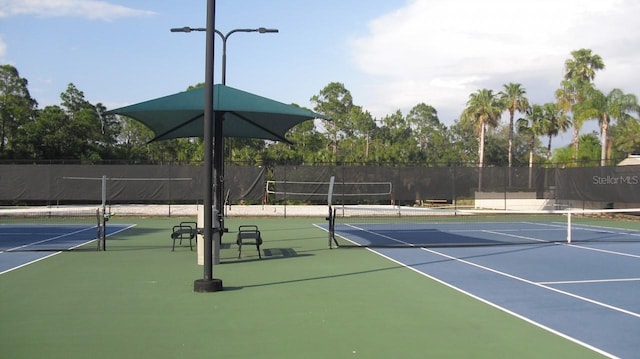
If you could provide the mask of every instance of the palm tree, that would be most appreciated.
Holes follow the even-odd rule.
[[[632,117],[624,119],[619,119],[617,124],[612,127],[612,136],[615,141],[614,147],[617,151],[629,154],[640,154],[640,136],[637,135],[640,133],[640,121]]]
[[[517,126],[518,132],[524,135],[528,139],[529,155],[529,188],[532,188],[533,166],[534,154],[537,136],[545,134],[548,127],[550,127],[548,123],[549,121],[544,115],[545,110],[544,106],[538,105],[534,105],[527,110],[526,117],[518,119]]]
[[[496,127],[500,118],[502,112],[503,106],[498,97],[494,95],[492,90],[486,89],[480,89],[477,92],[470,94],[467,106],[464,110],[462,116],[467,121],[471,121],[474,123],[476,130],[479,134],[479,140],[478,161],[479,173],[478,190],[480,191],[482,187],[482,169],[484,165],[484,150],[486,131],[487,126]]]
[[[503,91],[499,92],[499,96],[510,116],[509,121],[508,154],[508,167],[512,168],[513,148],[514,118],[515,112],[525,113],[529,105],[527,97],[525,95],[526,91],[521,84],[514,83],[503,85]],[[512,178],[509,175],[509,180]]]
[[[592,54],[592,50],[588,49],[580,49],[572,52],[571,54],[574,58],[567,59],[565,63],[565,73],[564,78],[568,80],[575,79],[584,84],[589,84],[594,80],[596,71],[605,68],[604,62],[600,56],[596,54]]]
[[[611,152],[609,130],[611,120],[616,119],[623,119],[631,116],[630,112],[638,112],[638,101],[636,96],[631,94],[625,94],[621,89],[614,89],[607,95],[592,87],[586,94],[586,99],[579,112],[582,119],[598,119],[601,131],[601,166],[605,166],[607,161],[608,155]]]
[[[551,149],[552,137],[557,136],[561,132],[566,132],[572,125],[570,118],[566,114],[556,103],[547,103],[543,105],[543,116],[545,120],[543,123],[544,126],[542,134],[548,137],[547,152],[547,160],[549,160],[551,155]]]
[[[593,87],[593,81],[597,70],[604,69],[605,65],[602,59],[599,55],[595,54],[589,49],[581,49],[571,52],[572,58],[565,60],[564,79],[561,84],[561,89],[555,92],[558,102],[565,110],[573,112],[574,116],[573,125],[573,138],[574,154],[576,161],[578,153],[579,133],[582,124],[581,117],[576,115],[574,107],[584,101],[586,92]]]

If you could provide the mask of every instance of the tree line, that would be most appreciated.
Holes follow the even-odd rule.
[[[294,145],[254,139],[229,138],[225,140],[225,161],[253,164],[271,163],[322,164],[336,163],[441,166],[584,166],[613,164],[631,153],[640,153],[640,109],[636,96],[615,88],[606,94],[594,86],[596,72],[605,68],[602,58],[586,48],[572,52],[564,64],[564,75],[555,94],[556,101],[542,104],[531,103],[522,83],[507,83],[500,90],[480,89],[470,94],[465,108],[451,126],[446,126],[440,121],[436,108],[423,102],[416,105],[405,115],[399,110],[378,119],[353,101],[351,93],[341,82],[331,82],[310,98],[314,111],[328,116],[331,120],[308,121],[294,127],[287,135]],[[101,103],[93,104],[86,100],[82,91],[71,83],[61,95],[59,105],[48,105],[41,109],[29,93],[27,79],[20,77],[18,70],[10,65],[0,65],[0,160],[25,161],[78,161],[84,163],[103,163],[113,161],[132,163],[159,163],[166,162],[199,163],[203,158],[202,140],[197,138],[175,139],[149,143],[154,134],[139,122],[125,117],[106,114],[107,108]],[[552,139],[565,131],[573,131],[572,145],[552,150]],[[586,121],[599,121],[599,133],[579,134]],[[502,124],[503,117],[508,117],[508,122]]]

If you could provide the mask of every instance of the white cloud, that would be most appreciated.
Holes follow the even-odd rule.
[[[376,87],[363,90],[373,92],[372,104],[361,104],[366,108],[371,108],[377,116],[391,113],[397,109],[406,110],[421,102],[433,105],[439,112],[443,121],[450,122],[460,114],[470,94],[479,88],[491,88],[496,92],[507,82],[520,82],[527,89],[529,97],[535,102],[552,100],[554,92],[561,80],[564,63],[572,51],[582,48],[589,48],[602,57],[607,68],[596,75],[596,83],[603,86],[618,87],[628,92],[638,93],[640,78],[633,69],[640,55],[640,49],[636,45],[640,40],[640,26],[635,18],[640,12],[640,2],[633,0],[419,0],[414,0],[401,9],[369,22],[369,33],[351,43],[353,61],[362,72],[378,80]]]
[[[71,16],[92,19],[106,20],[108,21],[123,17],[142,16],[146,16],[156,14],[151,11],[139,10],[103,1],[93,0],[5,0],[0,6],[0,18],[4,17],[22,15],[32,15],[44,17],[50,17]]]

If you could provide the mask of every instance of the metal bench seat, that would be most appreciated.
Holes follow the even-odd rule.
[[[198,231],[196,222],[181,222],[180,224],[173,226],[171,237],[173,241],[172,251],[175,251],[176,240],[179,240],[179,245],[182,245],[182,239],[189,240],[190,249],[193,250],[192,242],[196,237]]]
[[[255,245],[258,252],[259,257],[261,260],[261,252],[260,247],[263,242],[258,226],[254,225],[243,225],[238,228],[237,240],[236,242],[238,246],[238,258],[241,258],[242,252],[242,246],[247,244],[251,245]]]

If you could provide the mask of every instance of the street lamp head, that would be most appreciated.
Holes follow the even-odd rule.
[[[270,29],[262,27],[261,27],[256,30],[260,33],[277,33],[280,31],[277,29]]]
[[[183,27],[181,28],[171,28],[170,31],[173,32],[183,32],[188,33],[192,31],[206,31],[206,28],[195,28],[187,27]]]
[[[191,32],[191,28],[189,27],[183,27],[181,28],[171,28],[170,31],[173,32],[187,32],[185,33]]]

